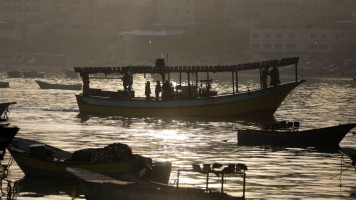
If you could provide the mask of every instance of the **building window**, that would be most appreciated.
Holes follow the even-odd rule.
[[[289,35],[288,33],[288,38],[293,39],[291,38],[295,38],[295,34],[294,33],[290,33]]]
[[[259,34],[258,33],[254,33],[253,36],[253,38],[259,38]]]
[[[314,50],[312,49],[316,49],[316,45],[312,44],[310,44],[309,47],[309,49]]]
[[[271,36],[271,34],[270,33],[266,33],[264,34],[265,38],[270,38]]]
[[[327,50],[328,49],[328,45],[326,44],[321,44],[320,46],[319,44],[319,49],[323,50]]]
[[[283,45],[281,44],[275,44],[274,47],[276,49],[282,49],[283,47]]]
[[[286,45],[287,49],[295,49],[295,44],[288,44]]]
[[[264,44],[263,47],[265,49],[271,49],[271,44]]]
[[[282,38],[282,34],[281,33],[277,33],[276,36],[276,38]]]
[[[310,33],[310,38],[315,39],[316,39],[316,35],[317,34],[313,33],[311,35]]]
[[[260,48],[260,44],[258,44],[254,43],[253,45],[252,43],[252,49],[259,49]]]
[[[322,39],[326,39],[327,38],[327,34],[323,33],[322,32],[321,37]]]

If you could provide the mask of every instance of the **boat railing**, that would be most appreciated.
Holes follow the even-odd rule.
[[[93,88],[89,89],[89,95],[92,96],[106,97],[118,99],[128,99],[129,97],[129,95],[131,98],[135,97],[135,91],[131,91],[131,95],[130,95],[128,90],[118,90],[117,92],[113,91],[104,91],[100,89],[96,89]]]
[[[235,175],[239,176],[243,178],[243,192],[242,190],[243,196],[242,195],[243,200],[245,197],[246,175],[247,167],[246,165],[241,163],[235,164],[228,164],[228,166],[223,168],[223,165],[218,163],[214,163],[213,165],[207,164],[203,164],[203,168],[201,168],[199,164],[194,164],[192,165],[192,169],[178,169],[177,179],[173,181],[175,182],[176,187],[179,187],[179,179],[182,172],[194,172],[198,173],[203,174],[206,176],[206,185],[205,192],[207,193],[210,191],[209,186],[209,179],[211,174],[213,174],[221,178],[221,193],[224,193],[224,189],[225,177],[228,175]]]
[[[280,123],[266,124],[264,126],[264,130],[267,131],[272,131],[285,130],[294,131],[298,131],[299,127],[300,127],[300,123],[298,122],[293,122],[281,121]]]

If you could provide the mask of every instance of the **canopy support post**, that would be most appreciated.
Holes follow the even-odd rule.
[[[233,94],[235,94],[235,82],[234,77],[234,73],[232,70],[232,82],[233,90]]]
[[[235,73],[236,81],[236,93],[238,93],[238,71],[237,69]]]
[[[188,74],[188,88],[189,96],[191,99],[191,90],[190,77],[190,73],[186,73]]]

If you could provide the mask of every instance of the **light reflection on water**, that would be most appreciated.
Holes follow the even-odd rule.
[[[22,128],[17,136],[37,140],[70,151],[91,147],[101,147],[114,142],[121,142],[130,145],[134,152],[151,157],[155,160],[173,162],[173,169],[171,175],[172,180],[176,178],[178,169],[191,168],[191,163],[211,163],[218,162],[226,164],[235,163],[245,163],[248,167],[247,176],[246,197],[253,199],[285,199],[289,198],[304,199],[351,199],[355,197],[356,189],[354,185],[356,178],[355,171],[350,169],[343,172],[342,176],[337,176],[346,165],[342,165],[342,156],[336,151],[322,151],[311,148],[307,149],[299,148],[272,148],[237,146],[236,128],[261,125],[266,121],[281,120],[300,121],[302,128],[313,128],[356,122],[356,96],[355,83],[349,80],[333,79],[314,79],[309,80],[294,90],[285,100],[275,114],[275,118],[257,120],[229,118],[130,118],[114,116],[80,115],[78,110],[74,94],[78,91],[40,90],[33,79],[4,79],[10,82],[11,88],[1,90],[0,101],[17,101],[11,112],[11,124]],[[31,199],[34,195],[38,199],[71,199],[70,195],[63,190],[42,195],[38,190],[31,192],[21,192],[18,199]],[[234,196],[242,196],[241,177],[228,177],[225,187],[225,191]],[[205,178],[196,174],[186,174],[180,178],[180,182],[183,186],[192,185],[205,188]],[[95,80],[92,87],[103,88],[114,90],[121,89],[120,82]],[[355,142],[356,138],[352,134],[348,134],[341,143],[341,147],[351,147],[356,148]],[[23,172],[14,164],[11,168],[10,180],[20,180],[23,176]],[[255,88],[260,84],[255,80],[244,80],[242,77],[240,89]],[[134,85],[137,94],[143,97],[145,78],[138,77],[139,82]],[[231,81],[215,81],[220,91],[231,91]],[[219,178],[211,177],[211,186],[220,189]],[[345,162],[351,163],[346,157]]]

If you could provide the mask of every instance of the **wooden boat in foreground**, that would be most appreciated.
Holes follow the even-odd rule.
[[[0,103],[0,120],[7,120],[8,118],[9,106],[18,103],[16,102],[8,102],[4,103]]]
[[[67,171],[74,175],[80,184],[87,200],[97,200],[101,199],[110,200],[114,200],[118,199],[123,200],[191,200],[204,199],[208,200],[239,199],[243,198],[232,197],[224,193],[205,193],[205,191],[199,189],[175,187],[141,180],[130,176],[123,176],[118,179],[114,179],[104,175],[81,169],[71,168],[67,168]]]
[[[271,145],[312,146],[337,146],[342,140],[347,133],[356,126],[353,122],[352,124],[344,124],[323,128],[307,130],[298,131],[299,125],[295,128],[292,127],[278,128],[269,127],[262,130],[255,130],[251,129],[239,130],[237,132],[238,145]]]
[[[164,59],[157,59],[155,67],[145,66],[109,67],[74,67],[75,72],[79,73],[83,81],[83,93],[76,95],[78,106],[81,113],[93,113],[113,115],[136,116],[200,116],[204,117],[221,116],[245,116],[249,115],[254,116],[273,115],[288,94],[296,87],[305,81],[303,80],[298,80],[297,65],[299,58],[289,58],[261,62],[224,66],[165,66]],[[238,72],[244,70],[260,70],[260,75],[263,68],[270,67],[281,67],[295,65],[295,81],[281,84],[269,87],[263,87],[261,82],[261,89],[243,91],[239,91],[238,80]],[[162,77],[162,82],[167,83],[168,90],[162,89],[162,98],[157,99],[140,97],[135,97],[135,93],[131,86],[133,81],[132,74],[160,74]],[[97,74],[105,74],[105,78],[115,75],[119,76],[123,74],[124,90],[114,91],[103,91],[99,89],[90,88],[90,79],[99,77],[90,77]],[[232,77],[232,94],[220,94],[212,89],[212,81],[209,77],[209,73],[221,73],[220,72],[231,73]],[[179,85],[174,88],[170,83],[170,74],[178,73],[180,78]],[[182,86],[182,73],[187,75],[187,86]],[[199,73],[206,73],[207,80],[199,80]],[[195,84],[191,80],[191,76],[195,76]]]
[[[68,85],[60,84],[53,84],[37,80],[36,81],[36,82],[42,90],[43,89],[52,89],[69,90],[81,90],[82,88],[82,84],[72,84]]]
[[[7,147],[12,156],[26,176],[61,178],[69,177],[66,168],[70,167],[84,169],[105,174],[112,177],[119,177],[124,174],[128,174],[134,177],[137,177],[163,183],[168,183],[171,169],[171,162],[154,162],[153,164],[151,159],[138,155],[133,154],[129,155],[129,159],[122,159],[118,161],[114,160],[110,161],[96,161],[85,159],[95,150],[99,150],[94,148],[77,151],[72,153],[35,141],[21,138],[14,138],[11,144]],[[114,157],[119,155],[110,155],[104,154],[104,157]],[[105,153],[105,149],[98,149],[102,152],[98,155]],[[105,148],[110,148],[110,146]]]

